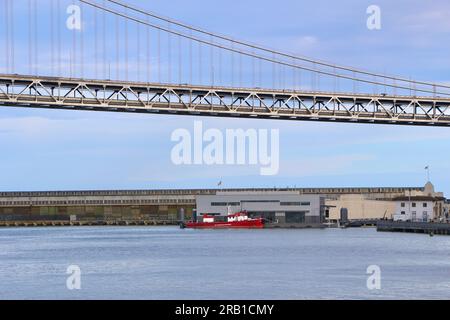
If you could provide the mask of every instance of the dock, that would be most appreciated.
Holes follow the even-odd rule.
[[[385,221],[378,221],[377,226],[377,231],[382,232],[394,232],[417,233],[435,235],[450,235],[450,223],[443,223],[421,222],[407,222]]]
[[[41,220],[37,221],[0,221],[0,228],[17,227],[74,227],[97,226],[174,226],[179,224],[179,221],[169,220],[111,220],[89,221],[63,221],[59,220],[55,221],[48,221]]]
[[[381,220],[379,219],[352,219],[354,220],[344,221],[346,222],[341,222],[341,227],[346,228],[355,228],[372,227],[376,227],[378,222]]]

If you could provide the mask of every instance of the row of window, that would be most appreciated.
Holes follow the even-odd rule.
[[[191,203],[195,202],[191,200],[175,199],[162,199],[158,200],[152,199],[147,199],[143,200],[137,199],[131,200],[79,200],[57,201],[0,201],[0,206],[26,206],[35,205],[39,206],[44,205],[100,205],[131,204],[158,204],[165,203],[163,204],[180,203],[184,203],[188,202]]]
[[[180,195],[203,194],[212,194],[212,192],[196,190],[131,190],[129,191],[118,190],[114,191],[59,191],[51,192],[53,191],[43,192],[0,192],[0,197],[41,197],[45,196],[49,197],[64,196],[120,196],[139,195],[143,196],[148,195]]]
[[[413,211],[411,215],[411,220],[414,221],[420,221],[427,222],[429,217],[428,213],[427,211],[423,211],[423,213],[422,217],[418,217],[416,211]],[[406,215],[406,212],[402,210],[401,215]]]
[[[425,208],[429,207],[428,206],[428,203],[424,202],[423,204],[422,202],[422,207]],[[414,208],[417,207],[417,203],[413,202],[415,203],[412,203],[412,207]],[[406,207],[406,203],[402,202],[404,203],[401,203],[401,207],[404,207],[402,208]]]
[[[241,202],[244,203],[279,203],[281,207],[282,206],[309,206],[312,204],[309,202],[281,202],[277,200],[248,200],[250,201],[242,200],[244,201],[238,202],[213,202],[212,201],[211,206],[215,207],[236,206],[240,206]]]
[[[186,195],[199,194],[197,195],[215,194],[216,190],[210,189],[212,190],[138,190],[94,191],[66,191],[54,192],[50,191],[42,192],[0,192],[0,197],[15,197],[60,196],[100,196],[111,195],[115,196],[126,195],[165,195],[169,194]],[[423,191],[423,188],[413,188],[409,189],[405,188],[316,188],[318,189],[308,188],[303,189],[299,188],[276,188],[272,189],[232,189],[231,191],[237,192],[260,191],[298,191],[302,193],[310,193],[314,194],[327,193],[402,193],[407,190]],[[227,191],[226,189],[221,191]]]
[[[412,211],[412,216],[416,216],[417,214],[417,212],[416,211]],[[428,215],[428,211],[423,211],[423,215],[425,216]],[[403,215],[406,215],[406,212],[405,211],[401,211],[402,216]]]
[[[240,206],[240,202],[213,202],[212,201],[211,206],[217,206],[215,207],[221,206],[219,207],[234,206]]]
[[[312,204],[309,202],[281,202],[280,205],[283,206],[309,206]]]

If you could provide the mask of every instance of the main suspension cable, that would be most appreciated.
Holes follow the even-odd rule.
[[[86,0],[79,0],[79,1],[101,10],[108,12],[114,15],[122,17],[156,29],[162,31],[180,36],[190,40],[195,41],[201,44],[205,44],[209,46],[213,46],[227,51],[232,52],[273,63],[303,70],[332,77],[336,77],[348,80],[366,83],[376,85],[381,85],[399,89],[410,90],[410,86],[399,85],[395,84],[387,84],[383,82],[358,78],[354,76],[350,76],[311,68],[290,63],[263,56],[233,48],[230,48],[217,43],[211,43],[210,41],[202,39],[189,35],[148,22],[139,19],[128,15]],[[419,89],[416,89],[417,92],[427,93],[435,95],[450,95],[450,92],[442,92],[435,90]],[[438,87],[450,88],[450,86],[444,86],[442,85]],[[439,85],[431,84],[434,89]]]

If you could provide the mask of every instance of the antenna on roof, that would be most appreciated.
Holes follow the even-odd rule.
[[[428,164],[425,168],[425,169],[427,172],[427,182],[430,182],[430,167]]]

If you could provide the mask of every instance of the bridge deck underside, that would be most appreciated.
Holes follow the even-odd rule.
[[[103,111],[152,113],[252,118],[372,123],[441,126],[450,126],[450,99],[437,97],[394,96],[320,92],[269,90],[256,88],[236,88],[136,83],[41,77],[29,77],[13,75],[2,75],[0,79],[0,105],[6,106]]]

